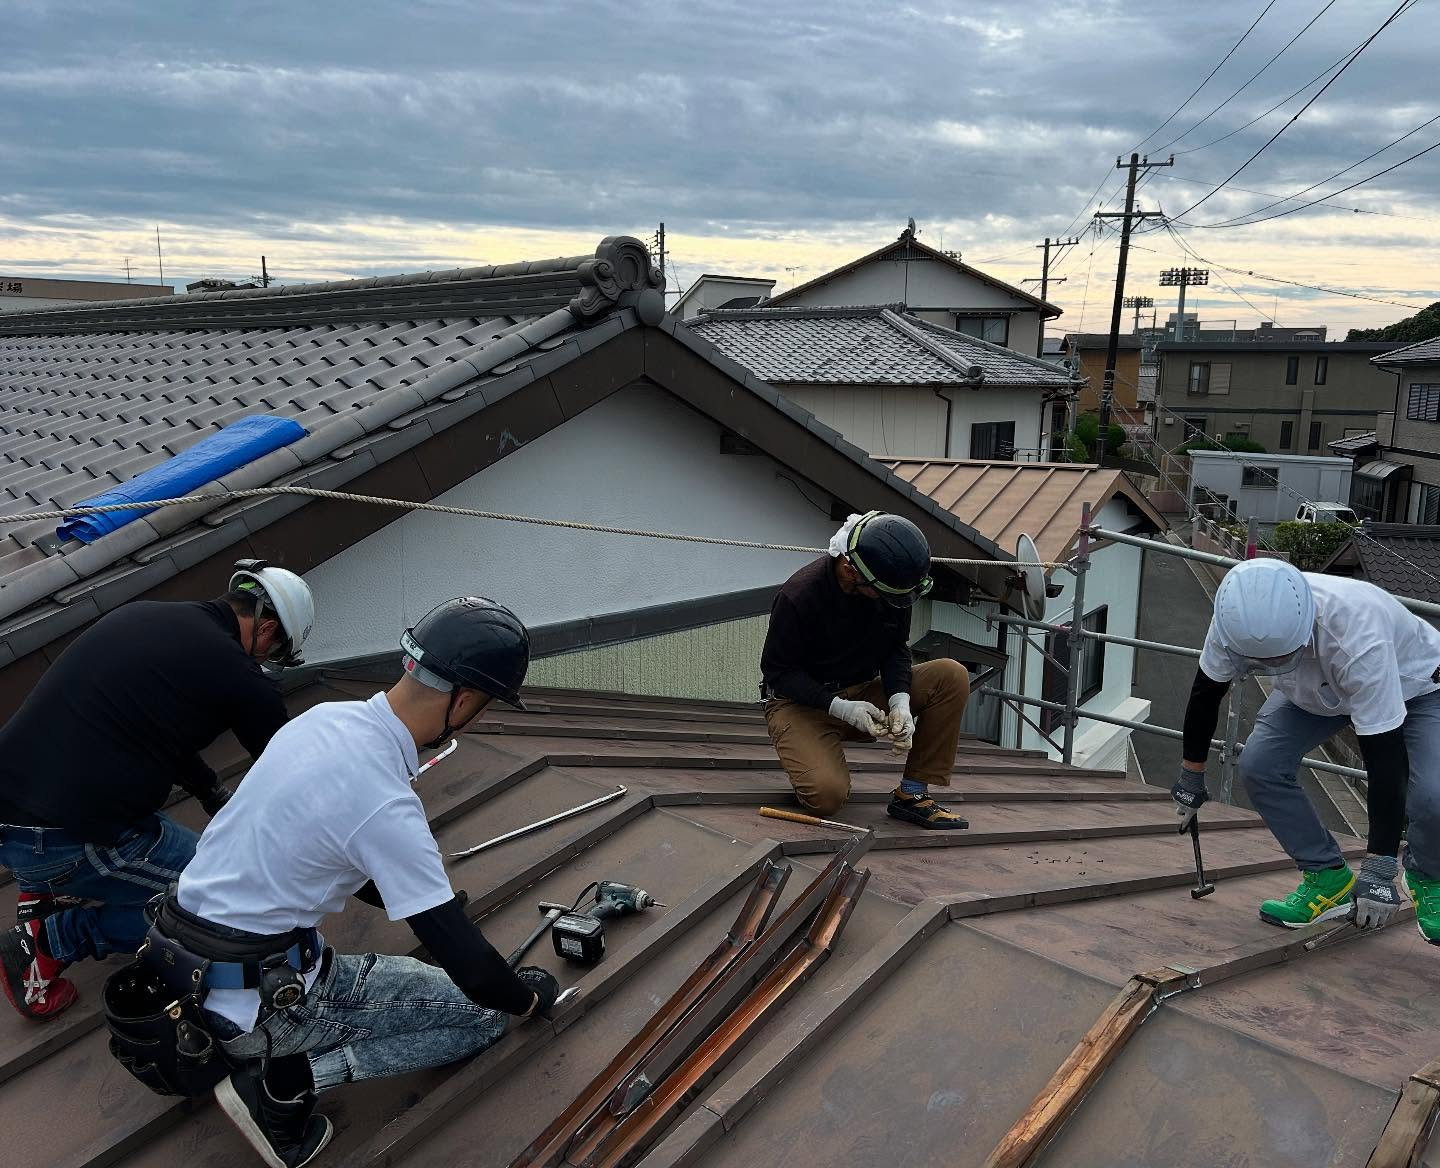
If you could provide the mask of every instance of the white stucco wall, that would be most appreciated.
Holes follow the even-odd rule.
[[[1040,390],[992,389],[961,389],[943,391],[953,404],[950,420],[950,457],[965,459],[970,457],[973,425],[994,422],[1015,421],[1015,445],[1025,459],[1037,460],[1036,452],[1042,448],[1042,428],[1045,411]]]
[[[1191,489],[1193,501],[1198,486],[1236,502],[1236,517],[1241,521],[1254,517],[1261,522],[1271,523],[1294,519],[1300,502],[1296,495],[1315,502],[1349,503],[1353,462],[1349,459],[1330,456],[1292,456],[1249,454],[1242,456],[1214,451],[1196,451],[1191,454]],[[1242,487],[1243,472],[1247,465],[1278,471],[1279,487]]]
[[[305,575],[319,600],[316,629],[306,648],[307,659],[319,662],[394,649],[401,630],[444,599],[469,592],[491,596],[511,606],[525,622],[534,626],[781,583],[810,556],[728,548],[415,513],[390,524]],[[781,473],[797,478],[766,457],[722,454],[719,427],[662,390],[634,385],[617,393],[439,497],[442,503],[506,512],[638,528],[824,547],[836,525],[828,517],[829,497],[801,480],[809,501]]]

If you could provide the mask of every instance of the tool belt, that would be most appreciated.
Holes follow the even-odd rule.
[[[298,1003],[304,995],[303,974],[314,967],[323,951],[322,939],[313,927],[276,935],[251,934],[213,924],[183,910],[169,894],[154,907],[153,925],[135,959],[107,979],[102,996],[111,1054],[145,1086],[159,1094],[192,1097],[205,1095],[234,1069],[208,1026],[203,1008],[208,991],[215,988],[254,988],[260,993],[262,1015]]]

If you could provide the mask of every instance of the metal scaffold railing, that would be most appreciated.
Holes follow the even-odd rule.
[[[988,622],[1017,628],[1026,646],[1035,649],[1066,678],[1064,702],[1038,698],[989,685],[977,691],[1004,703],[1054,747],[1067,765],[1074,762],[1076,727],[1081,719],[1175,740],[1183,739],[1183,731],[1085,709],[1078,697],[1088,643],[1115,644],[1145,651],[1198,659],[1202,651],[1198,648],[1086,630],[1083,626],[1086,578],[1091,566],[1091,542],[1101,540],[1227,568],[1243,561],[1093,525],[1090,504],[1085,503],[1075,554],[1062,567],[1075,577],[1070,621],[1062,624],[1007,615],[990,615]],[[1223,738],[1211,740],[1211,750],[1218,753],[1222,769],[1221,799],[1230,802],[1237,764],[1245,745],[1240,739],[1240,688],[1234,687],[1229,698]],[[1307,756],[1301,761],[1304,767],[1364,782],[1366,771]],[[1062,737],[1058,744],[1049,732],[1026,715],[1025,706],[1059,715]],[[1068,660],[1063,661],[1029,637],[1032,630],[1067,639]],[[1440,605],[1404,597],[1396,598],[1403,606],[1421,616],[1440,617]],[[1256,556],[1257,521],[1250,519],[1246,558]]]

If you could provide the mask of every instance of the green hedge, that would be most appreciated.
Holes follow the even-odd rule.
[[[1353,525],[1341,523],[1320,524],[1288,521],[1277,524],[1270,542],[1275,549],[1289,554],[1290,561],[1303,571],[1319,571],[1340,547],[1350,539],[1354,531]]]

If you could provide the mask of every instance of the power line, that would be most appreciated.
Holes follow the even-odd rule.
[[[1237,89],[1185,131],[1157,148],[1157,153],[1167,149],[1180,141],[1213,117],[1228,105],[1260,77],[1333,6],[1336,0],[1328,0],[1321,9],[1256,72]]]
[[[1261,320],[1272,318],[1257,307],[1235,288],[1221,275],[1217,271],[1216,275],[1222,284],[1254,311]],[[1171,225],[1168,220],[1163,220],[1164,226],[1171,236],[1184,250],[1189,251],[1188,247]],[[1178,324],[1183,328],[1183,318]]]
[[[1181,104],[1159,125],[1131,148],[1131,152],[1137,151],[1147,142],[1167,126],[1201,91],[1245,41],[1264,17],[1274,6],[1276,0],[1271,0],[1245,31],[1239,39]],[[1161,147],[1155,152],[1165,149]]]
[[[1396,212],[1328,203],[1328,199],[1334,195],[1328,195],[1325,203],[1326,209],[1370,215],[1392,217],[1424,222],[1440,222],[1440,218],[1430,216],[1408,215]],[[1173,174],[1156,175],[1163,180],[1202,186],[1215,186],[1217,181],[1212,179],[1188,178]],[[1295,196],[1279,196],[1271,192],[1231,185],[1230,190],[1272,199],[1283,202]]]
[[[1174,218],[1179,219],[1199,208],[1260,157],[1269,147],[1337,82],[1370,44],[1392,23],[1419,0],[1403,0],[1391,14],[1347,59],[1344,63],[1315,95],[1308,99],[1298,112],[1229,176],[1221,183]]]

